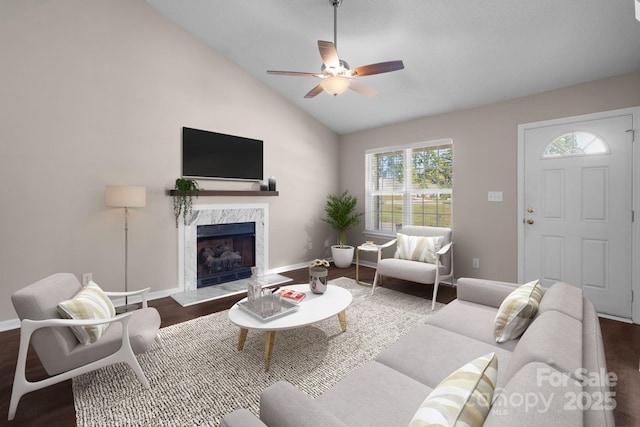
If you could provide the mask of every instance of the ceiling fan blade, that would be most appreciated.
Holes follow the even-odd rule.
[[[295,76],[306,77],[319,77],[322,76],[316,73],[305,72],[287,71],[276,71],[271,70],[267,71],[268,74],[277,75]]]
[[[324,64],[326,68],[337,68],[340,66],[340,62],[335,45],[331,42],[318,40],[318,45],[321,57]]]
[[[373,64],[357,67],[351,70],[352,76],[365,76],[370,75],[390,72],[399,70],[404,69],[403,63],[400,59],[396,61],[392,61]]]
[[[377,95],[377,91],[371,87],[355,80],[351,80],[348,88],[360,94],[370,97]]]
[[[305,98],[313,98],[324,90],[320,84],[319,84],[316,86],[307,93],[304,97]]]

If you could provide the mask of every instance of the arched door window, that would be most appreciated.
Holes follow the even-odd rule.
[[[555,139],[547,145],[543,153],[542,159],[572,156],[581,156],[607,154],[610,152],[608,145],[599,136],[586,132],[571,132],[563,135]]]

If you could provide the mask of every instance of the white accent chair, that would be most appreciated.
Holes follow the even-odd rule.
[[[150,289],[130,292],[104,292],[110,297],[132,296],[140,295],[142,299],[142,309],[118,315],[109,320],[110,326],[98,341],[89,345],[81,344],[69,327],[103,324],[105,320],[75,320],[61,319],[56,309],[59,302],[72,298],[82,287],[75,275],[68,273],[57,273],[43,279],[12,294],[12,303],[21,321],[20,342],[17,362],[8,416],[9,421],[13,420],[21,397],[25,394],[109,365],[121,362],[127,363],[145,388],[149,388],[149,383],[134,355],[147,351],[155,341],[162,346],[158,332],[160,325],[160,316],[156,309],[148,306],[146,295]],[[27,354],[30,342],[50,377],[37,381],[29,381],[26,377]]]
[[[381,282],[383,276],[394,277],[400,279],[423,284],[433,284],[434,288],[432,302],[432,311],[435,307],[438,287],[442,279],[453,279],[453,251],[452,232],[451,228],[422,226],[403,226],[401,233],[411,236],[429,236],[433,237],[442,236],[444,239],[441,249],[436,253],[436,264],[396,258],[384,258],[378,260],[377,266],[372,289],[372,295],[379,281]],[[385,248],[391,246],[397,242],[397,238],[380,246]]]

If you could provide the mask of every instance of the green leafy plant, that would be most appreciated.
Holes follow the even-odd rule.
[[[192,202],[194,194],[199,188],[197,182],[191,179],[179,178],[175,182],[175,192],[173,198],[173,205],[176,224],[176,227],[178,227],[180,215],[182,214],[184,223],[184,225],[187,225],[187,219],[192,212]]]
[[[357,197],[349,195],[346,189],[342,194],[338,195],[332,194],[328,195],[325,207],[326,219],[321,219],[331,225],[338,232],[338,244],[341,248],[346,245],[346,232],[353,227],[361,222],[362,213],[355,213],[355,209],[357,204]]]

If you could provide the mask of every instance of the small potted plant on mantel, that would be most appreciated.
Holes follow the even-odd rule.
[[[338,239],[337,245],[332,245],[331,249],[334,265],[340,268],[346,268],[350,266],[353,260],[354,251],[354,247],[346,244],[346,232],[353,227],[361,222],[362,213],[356,213],[355,210],[357,203],[357,197],[349,195],[346,189],[342,194],[338,195],[332,194],[328,194],[325,209],[328,218],[322,219],[329,224],[337,231]]]
[[[173,201],[174,212],[176,224],[176,228],[178,227],[180,215],[182,214],[184,225],[187,225],[188,218],[192,212],[192,199],[195,193],[199,188],[197,182],[191,179],[182,178],[178,178],[175,182]]]

